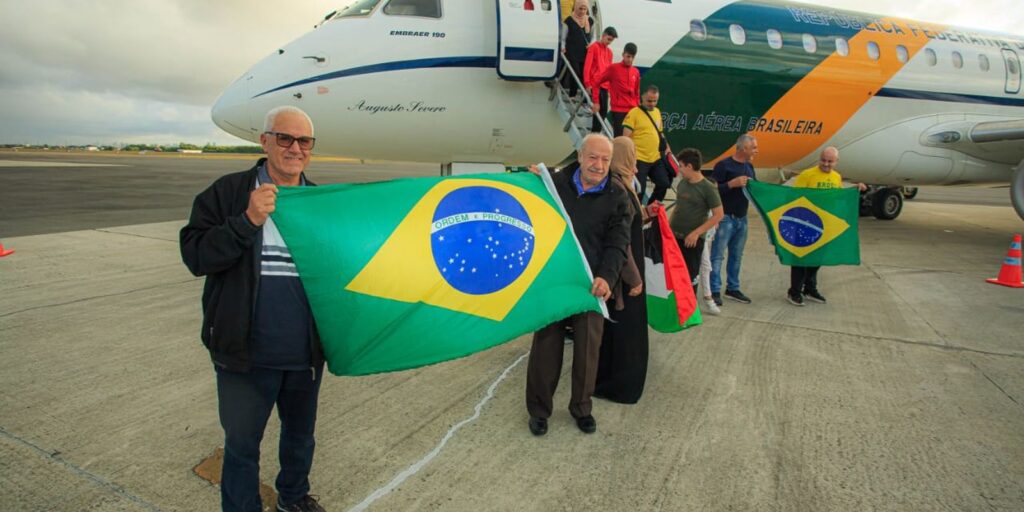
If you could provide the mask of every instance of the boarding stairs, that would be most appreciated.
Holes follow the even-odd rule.
[[[586,136],[591,133],[593,114],[596,109],[591,97],[575,72],[564,54],[560,54],[562,61],[562,70],[556,80],[551,83],[549,98],[560,117],[563,124],[562,129],[569,137],[575,149],[579,151]],[[566,74],[570,75],[571,79],[575,81],[579,90],[577,99],[570,98],[566,89],[561,85]],[[606,119],[602,117],[599,119],[602,129],[602,133],[611,139],[613,135],[611,128]]]

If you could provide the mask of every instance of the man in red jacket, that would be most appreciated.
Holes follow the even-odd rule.
[[[598,86],[597,81],[612,64],[613,55],[609,45],[618,37],[615,27],[607,27],[603,32],[602,37],[589,46],[584,66],[584,73],[583,80],[584,86],[590,91],[595,107],[592,132],[601,132],[601,125],[599,118],[607,115],[608,111],[609,92],[607,84]]]
[[[597,83],[599,87],[607,84],[609,90],[611,102],[611,114],[614,136],[622,136],[622,123],[628,112],[640,104],[640,78],[639,71],[632,65],[637,51],[637,46],[633,43],[627,43],[624,48],[621,61],[608,67]]]

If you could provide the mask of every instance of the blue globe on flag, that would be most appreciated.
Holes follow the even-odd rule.
[[[511,194],[496,188],[481,186],[470,186],[454,190],[440,200],[433,216],[431,230],[431,247],[434,264],[447,283],[461,292],[474,295],[490,294],[506,288],[522,275],[534,254],[535,236],[531,221],[525,209]]]
[[[807,247],[813,245],[824,235],[824,223],[819,215],[806,207],[798,206],[784,212],[778,222],[778,231],[781,237],[788,243],[796,247]]]

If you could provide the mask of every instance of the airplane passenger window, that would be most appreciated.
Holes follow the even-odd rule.
[[[986,72],[990,70],[990,62],[987,56],[983,54],[979,54],[979,66],[981,70]]]
[[[961,52],[953,51],[952,54],[952,61],[955,68],[960,69],[963,67],[963,58]]]
[[[802,37],[803,45],[804,50],[808,53],[815,53],[817,50],[817,40],[813,35],[804,33]]]
[[[904,63],[909,60],[909,55],[908,51],[906,47],[902,45],[897,45],[896,49],[899,62]]]
[[[332,18],[333,19],[349,17],[357,17],[368,16],[380,2],[380,0],[357,0],[346,7],[339,10]]]
[[[730,38],[734,45],[742,45],[746,43],[746,38],[745,31],[743,27],[737,24],[733,24],[729,26],[730,32]]]
[[[441,13],[440,0],[390,0],[384,8],[384,13],[390,15],[398,15],[437,18],[441,18]]]
[[[879,45],[875,42],[872,41],[868,43],[867,48],[869,58],[873,60],[878,60],[880,57],[880,50]]]
[[[772,49],[780,49],[783,44],[782,35],[778,30],[774,29],[768,29],[766,33],[767,41],[769,45]]]
[[[935,51],[928,47],[925,51],[926,60],[929,66],[935,66],[937,63],[937,55]]]
[[[836,38],[835,41],[836,50],[839,55],[845,57],[849,55],[849,46],[847,40],[843,38]]]
[[[703,21],[696,19],[690,21],[690,31],[691,35],[695,40],[702,41],[706,39],[707,35],[707,31],[706,26]]]

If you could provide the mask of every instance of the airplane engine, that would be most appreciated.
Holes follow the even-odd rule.
[[[1014,207],[1019,216],[1024,220],[1024,160],[1018,166],[1011,184],[1010,189],[1011,199]]]

